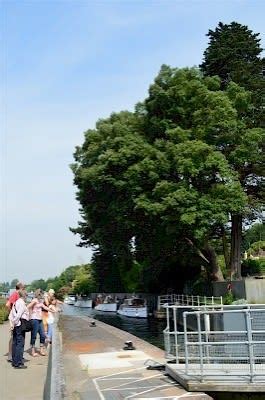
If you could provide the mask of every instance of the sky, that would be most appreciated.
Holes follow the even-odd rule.
[[[1,222],[0,251],[1,259],[0,282],[18,279],[28,283],[36,279],[54,277],[69,266],[90,262],[92,249],[76,247],[80,239],[71,233],[68,228],[77,226],[79,215],[79,205],[75,198],[76,189],[73,183],[73,176],[69,166],[73,161],[75,146],[82,145],[85,131],[94,127],[97,119],[108,117],[112,111],[133,110],[135,104],[145,98],[149,87],[163,63],[175,67],[191,67],[200,63],[207,44],[206,33],[220,22],[228,23],[235,21],[247,25],[252,31],[263,33],[265,2],[261,0],[159,0],[2,0],[0,4],[1,45],[0,106],[0,134]]]

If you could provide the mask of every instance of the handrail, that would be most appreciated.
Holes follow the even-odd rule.
[[[207,377],[218,375],[220,380],[226,380],[228,376],[244,374],[251,383],[258,379],[264,379],[265,375],[265,304],[251,304],[194,306],[168,305],[164,305],[167,312],[167,325],[164,331],[166,357],[175,360],[176,364],[185,362],[185,374],[190,377],[195,375],[202,381]],[[183,327],[183,332],[179,327],[179,321]],[[173,325],[169,322],[173,318]]]

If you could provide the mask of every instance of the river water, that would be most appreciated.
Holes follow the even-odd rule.
[[[100,312],[90,308],[82,308],[64,304],[63,308],[63,312],[65,315],[82,316],[87,316],[103,322],[128,332],[158,347],[162,349],[164,348],[163,331],[166,326],[166,320],[159,320],[152,317],[146,318],[131,318],[119,315],[115,313],[109,312]]]

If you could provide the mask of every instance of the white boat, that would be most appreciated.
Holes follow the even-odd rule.
[[[83,297],[79,298],[75,301],[74,305],[75,307],[86,308],[92,308],[92,299],[82,298]]]
[[[76,300],[74,295],[71,295],[67,296],[64,300],[64,304],[73,305],[74,305]]]
[[[147,308],[145,300],[137,297],[132,297],[134,298],[124,299],[124,301],[120,306],[117,312],[118,314],[129,317],[142,318],[147,318],[148,315]]]
[[[117,310],[117,302],[113,300],[114,299],[110,296],[106,296],[103,300],[102,296],[98,296],[96,300],[96,305],[94,309],[98,311],[109,312],[116,312]]]

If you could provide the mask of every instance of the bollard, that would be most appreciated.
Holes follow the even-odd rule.
[[[135,350],[135,348],[132,341],[126,341],[125,343],[125,347],[124,345],[123,350]]]

